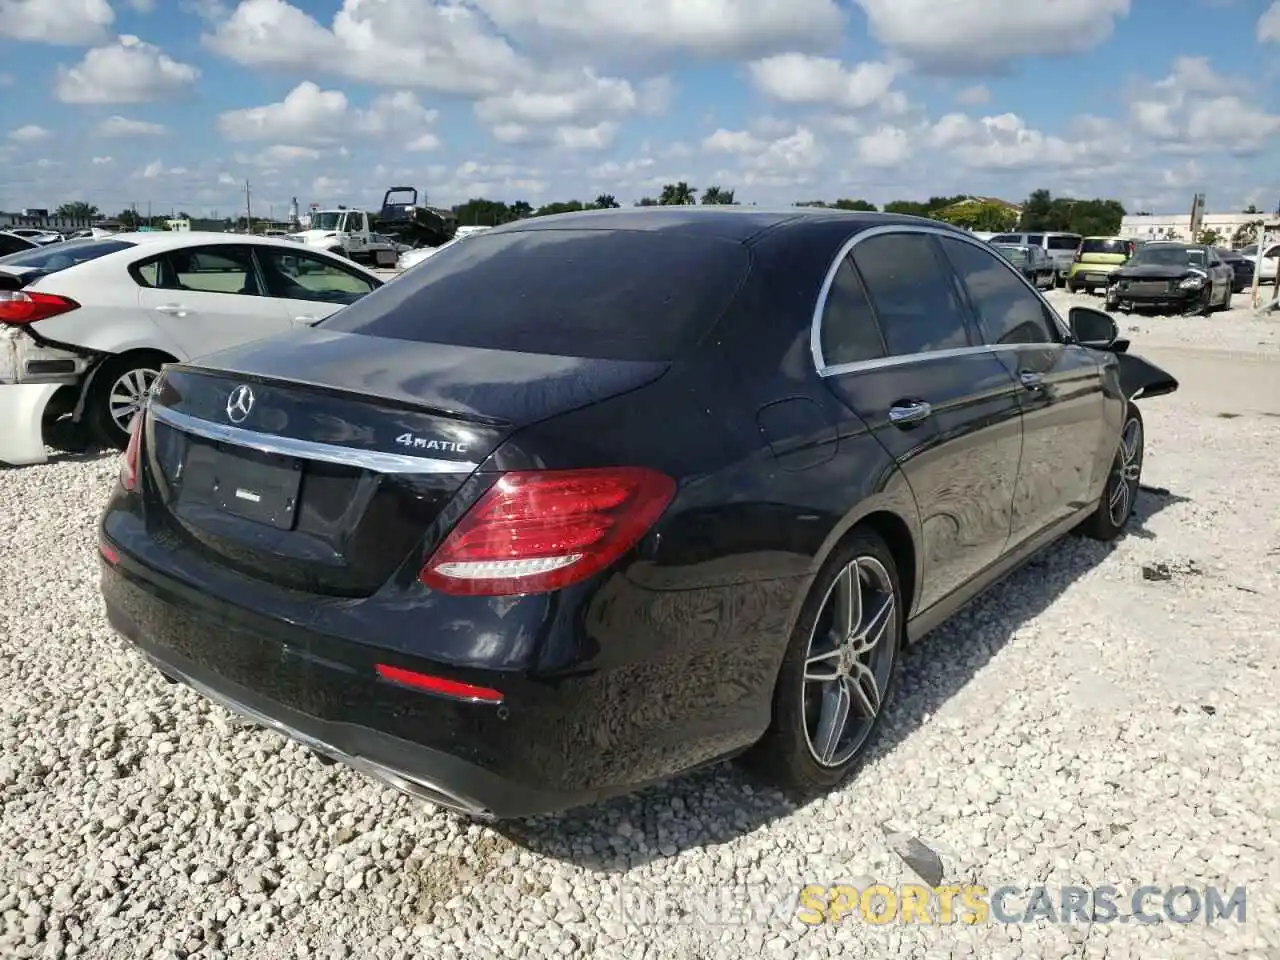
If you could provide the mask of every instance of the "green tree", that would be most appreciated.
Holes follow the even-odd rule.
[[[641,197],[634,205],[638,207],[646,207],[659,205],[660,201],[651,197]]]
[[[702,205],[734,205],[735,201],[735,190],[725,190],[717,186],[712,186],[703,191]]]
[[[1012,229],[1016,226],[1019,216],[1016,210],[996,201],[970,199],[950,206],[936,212],[936,217],[944,221],[969,230],[997,233],[1002,233]]]
[[[613,194],[602,194],[597,197],[592,206],[598,209],[615,209],[621,207]]]
[[[1210,246],[1215,246],[1220,244],[1224,240],[1223,236],[1218,230],[1210,228],[1203,228],[1197,236],[1196,242]]]
[[[75,201],[62,204],[55,211],[55,216],[65,218],[81,220],[89,220],[101,216],[99,208],[84,201]]]
[[[674,184],[668,184],[664,186],[658,202],[662,205],[687,205],[696,203],[696,197],[697,189],[682,181]]]
[[[452,211],[459,225],[472,226],[495,226],[516,219],[515,213],[505,202],[478,198],[473,198],[465,203],[453,207]]]
[[[115,218],[123,230],[130,231],[136,230],[139,225],[141,225],[141,220],[132,208],[121,211]]]
[[[575,200],[570,201],[562,201],[549,203],[539,208],[535,211],[534,216],[544,216],[570,212],[583,211],[586,207],[581,201]]]
[[[1254,204],[1250,204],[1241,212],[1248,215],[1259,214],[1261,211]]]
[[[854,199],[842,198],[836,200],[831,206],[836,209],[851,211],[876,212],[878,208],[876,205],[862,199]]]
[[[813,200],[797,202],[793,206],[804,208],[827,208],[828,204],[824,201],[818,200]]]
[[[508,206],[508,213],[512,219],[523,219],[533,215],[534,209],[528,202],[521,200],[513,203]]]

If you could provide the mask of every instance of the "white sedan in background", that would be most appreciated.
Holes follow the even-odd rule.
[[[182,361],[321,320],[382,285],[381,278],[348,260],[285,240],[214,233],[145,232],[61,243],[0,257],[0,463],[27,464],[45,461],[45,429],[65,416],[100,444],[124,447],[130,422],[166,362]]]

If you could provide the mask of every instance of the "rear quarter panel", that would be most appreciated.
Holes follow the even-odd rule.
[[[133,251],[125,260],[114,254],[42,278],[30,285],[29,289],[69,297],[82,305],[76,311],[35,323],[32,328],[43,338],[59,343],[108,354],[118,354],[137,349],[159,350],[178,359],[187,359],[185,351],[156,323],[150,318],[140,304],[140,289],[127,272],[128,263],[140,256]]]

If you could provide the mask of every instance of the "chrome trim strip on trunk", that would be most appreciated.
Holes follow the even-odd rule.
[[[415,799],[428,802],[482,820],[493,820],[493,814],[476,803],[453,794],[443,787],[426,781],[368,759],[347,753],[260,712],[165,665],[149,654],[143,653],[144,658],[164,675],[177,680],[202,696],[235,714],[296,742],[321,755],[340,763],[393,788]]]
[[[447,460],[360,449],[268,434],[199,419],[166,407],[151,404],[150,408],[153,419],[184,432],[212,440],[249,448],[267,453],[358,467],[381,473],[394,474],[436,474],[471,473],[480,465],[476,462]]]

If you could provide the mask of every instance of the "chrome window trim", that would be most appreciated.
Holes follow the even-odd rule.
[[[968,355],[996,350],[1067,344],[1071,341],[1069,331],[1054,307],[1025,277],[986,243],[963,232],[942,227],[910,224],[885,224],[860,231],[843,243],[827,270],[811,319],[810,332],[810,351],[815,370],[820,378],[896,365],[921,359]],[[1056,323],[1061,339],[1057,341],[1021,343],[1016,345],[985,344],[961,348],[951,348],[885,357],[830,366],[825,365],[821,345],[821,324],[831,289],[839,268],[860,242],[874,237],[898,233],[914,233],[956,239],[981,249],[1012,274],[1039,300]]]
[[[268,434],[204,420],[152,403],[149,408],[153,419],[174,428],[203,438],[249,448],[266,453],[357,467],[385,474],[445,474],[473,472],[480,465],[476,462],[447,460],[365,450]]]

